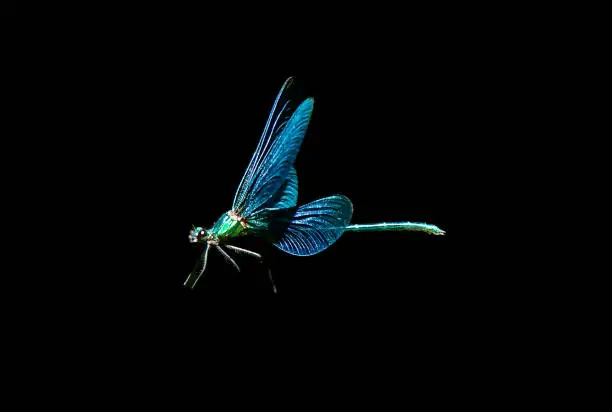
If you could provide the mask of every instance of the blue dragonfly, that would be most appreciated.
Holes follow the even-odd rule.
[[[309,124],[314,104],[314,98],[307,98],[295,108],[289,97],[294,78],[289,78],[285,82],[277,96],[258,144],[236,192],[231,209],[222,215],[210,229],[195,226],[189,233],[189,242],[204,245],[204,250],[196,266],[183,285],[193,288],[206,269],[209,251],[214,248],[240,272],[239,267],[228,252],[252,256],[262,261],[262,255],[230,244],[235,238],[250,235],[262,237],[284,252],[299,256],[307,256],[317,254],[328,248],[345,232],[392,231],[419,231],[434,235],[444,235],[444,231],[436,226],[424,223],[404,222],[364,224],[350,224],[353,211],[353,204],[346,196],[338,194],[323,198],[298,206],[298,180],[294,163]],[[268,267],[268,275],[276,294],[277,290]]]

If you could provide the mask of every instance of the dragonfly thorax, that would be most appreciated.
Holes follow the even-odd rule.
[[[246,234],[244,231],[246,227],[246,221],[239,216],[235,212],[231,211],[222,215],[215,224],[209,233],[212,238],[211,240],[221,241],[238,236]]]

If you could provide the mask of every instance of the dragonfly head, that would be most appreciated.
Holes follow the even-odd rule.
[[[189,231],[189,239],[190,243],[196,243],[201,242],[207,240],[208,236],[207,231],[201,227],[197,227]]]

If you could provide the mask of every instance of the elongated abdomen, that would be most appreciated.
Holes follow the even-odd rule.
[[[382,223],[366,224],[353,224],[346,227],[345,231],[361,232],[378,231],[420,231],[435,235],[444,235],[446,232],[434,225],[424,223],[404,222],[389,222],[391,223],[381,222]]]

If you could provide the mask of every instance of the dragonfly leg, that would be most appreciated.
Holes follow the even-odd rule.
[[[271,282],[273,289],[274,293],[277,294],[277,289],[275,285],[275,283],[272,277],[271,273],[271,269],[268,265],[268,276]]]
[[[220,247],[221,246],[216,245],[215,246],[224,257],[235,267],[238,272],[240,272],[240,269],[236,262]]]
[[[241,248],[231,245],[226,245],[224,246],[238,253],[240,253],[255,257],[259,259],[262,264],[263,262],[263,257],[261,254],[245,249]],[[277,293],[277,289],[274,281],[271,274],[271,270],[269,266],[268,267],[268,276],[273,288],[273,290],[275,294]]]
[[[245,249],[241,248],[231,245],[225,245],[225,247],[238,253],[244,254],[258,258],[259,260],[263,260],[263,258],[261,254]]]
[[[205,270],[207,265],[207,261],[208,253],[210,249],[208,244],[207,243],[205,251],[203,255],[203,261],[202,268],[196,276],[196,274],[195,267],[194,270],[189,275],[185,282],[184,281],[184,286],[187,286],[193,289]]]

